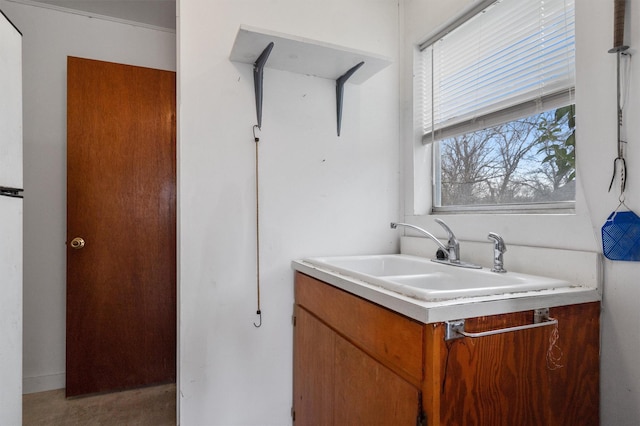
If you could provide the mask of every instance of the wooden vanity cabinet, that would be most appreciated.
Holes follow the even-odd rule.
[[[464,425],[511,426],[516,425],[579,426],[599,425],[599,302],[551,308],[550,315],[558,320],[558,327],[550,326],[474,339],[464,338],[444,342],[444,323],[423,324],[296,271],[295,283],[293,416],[295,425]],[[466,330],[472,332],[531,323],[533,311],[466,319]]]

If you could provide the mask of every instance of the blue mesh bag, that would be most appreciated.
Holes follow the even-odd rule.
[[[640,218],[632,211],[615,211],[610,214],[602,228],[602,232],[603,252],[606,258],[611,260],[630,261],[640,261]]]

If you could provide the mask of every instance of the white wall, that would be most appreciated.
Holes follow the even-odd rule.
[[[593,220],[594,231],[598,231],[610,213],[618,204],[617,193],[607,194],[607,188],[612,171],[612,162],[616,156],[615,55],[605,53],[612,45],[612,28],[609,22],[601,24],[603,15],[610,21],[612,5],[608,2],[593,0],[578,8],[578,17],[586,24],[581,26],[581,36],[584,46],[578,59],[578,65],[583,71],[583,86],[588,94],[586,99],[588,115],[578,118],[584,127],[577,136],[588,139],[589,147],[582,166],[589,179],[585,185],[586,195]],[[640,300],[640,264],[633,262],[620,262],[606,261],[605,266],[605,275],[602,329],[601,393],[602,397],[603,426],[630,426],[640,424],[640,367],[637,361],[640,350],[640,310],[637,305]],[[640,123],[640,64],[637,59],[640,46],[640,6],[637,1],[627,1],[626,43],[631,47],[630,51],[634,56],[630,70],[631,80],[625,111],[626,123],[623,135],[628,142],[627,151],[628,178],[625,204],[638,214],[640,210]]]
[[[21,400],[22,378],[20,366],[22,365],[22,286],[23,264],[22,248],[23,232],[23,201],[18,198],[0,196],[0,232],[2,244],[0,244],[0,290],[2,294],[0,298],[0,384],[0,424],[21,424],[22,420]],[[0,12],[0,69],[2,73],[0,80],[0,166],[0,185],[7,187],[23,188],[22,133],[22,36]]]
[[[24,184],[25,188],[24,211],[24,364],[23,369],[25,393],[49,389],[64,387],[65,357],[65,308],[66,270],[65,249],[66,227],[66,59],[68,55],[170,70],[176,70],[176,54],[175,33],[155,30],[75,15],[33,6],[0,0],[0,7],[23,32],[24,121]]]
[[[615,56],[606,52],[612,47],[613,3],[599,0],[577,0],[576,5],[576,45],[577,161],[578,187],[576,215],[544,218],[536,215],[508,217],[493,215],[448,216],[444,219],[466,239],[482,241],[489,229],[503,234],[508,242],[527,245],[601,251],[600,229],[608,215],[618,205],[617,192],[609,194],[607,190],[612,171],[612,163],[616,155],[616,87]],[[638,281],[639,263],[605,261],[602,331],[601,385],[601,424],[612,426],[640,425],[640,369],[636,356],[640,350],[640,311],[637,306],[640,295]],[[414,163],[429,162],[429,157],[411,133],[412,110],[410,82],[403,85],[403,123],[404,163],[405,219],[439,232],[433,225],[431,216],[421,216],[428,208],[424,198],[413,197],[414,183],[412,168]],[[470,4],[472,0],[458,0],[446,3],[432,0],[406,0],[404,12],[407,43],[415,43]],[[637,77],[640,73],[640,64],[635,60],[631,69],[632,78],[625,113],[627,120],[626,136],[629,142],[627,160],[629,169],[626,205],[640,211],[640,174],[633,172],[640,168],[640,148],[637,143],[640,137],[640,123],[636,118],[640,112],[640,88]],[[628,2],[627,41],[634,53],[640,45],[640,9],[637,2]],[[405,81],[411,81],[411,51],[408,47],[403,74]],[[412,155],[414,148],[418,154],[414,160]]]
[[[182,425],[282,425],[291,423],[292,381],[292,333],[293,277],[290,260],[312,255],[387,252],[397,251],[398,237],[387,224],[398,215],[398,69],[396,56],[398,37],[398,6],[396,0],[326,0],[320,1],[262,0],[188,0],[179,3],[179,99],[180,311],[180,388]],[[255,329],[256,314],[254,162],[252,127],[256,122],[251,66],[228,61],[237,30],[242,24],[346,46],[392,57],[395,63],[358,87],[347,83],[341,138],[335,135],[335,81],[265,68],[264,111],[260,145],[261,290],[263,326]]]

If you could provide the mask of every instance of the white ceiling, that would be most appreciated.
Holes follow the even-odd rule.
[[[137,22],[158,27],[166,28],[175,30],[176,26],[176,5],[175,0],[34,0],[39,3],[45,3],[53,6],[76,10],[84,12]]]

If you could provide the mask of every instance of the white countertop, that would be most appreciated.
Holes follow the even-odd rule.
[[[461,319],[523,311],[541,308],[547,308],[600,301],[602,297],[596,288],[588,287],[573,287],[476,297],[471,297],[429,302],[411,298],[355,278],[315,266],[302,260],[296,260],[291,263],[293,269],[411,318],[426,324]]]

